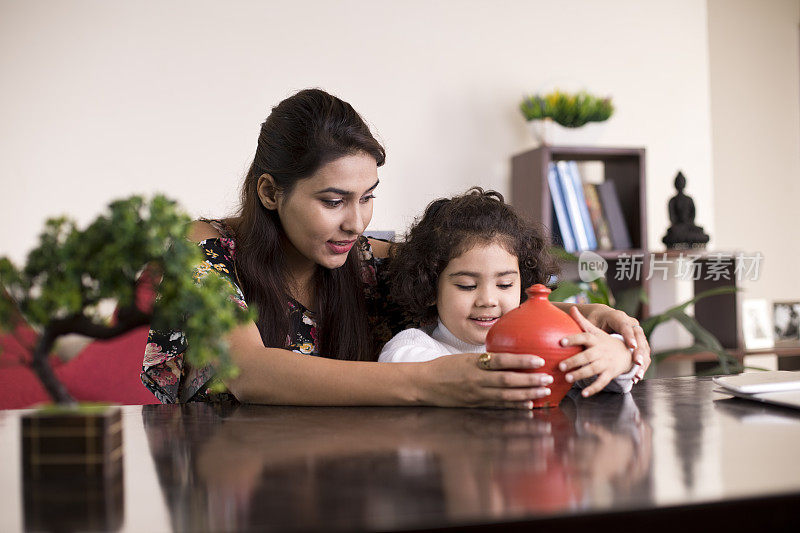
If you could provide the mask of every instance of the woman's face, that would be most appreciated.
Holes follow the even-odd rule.
[[[311,177],[298,181],[288,195],[277,192],[273,206],[277,210],[290,248],[286,250],[290,268],[307,268],[317,264],[329,269],[338,268],[344,264],[350,250],[371,220],[373,207],[373,192],[378,184],[376,160],[365,152],[342,157],[322,166]],[[269,183],[262,179],[259,183],[259,195],[263,198]]]

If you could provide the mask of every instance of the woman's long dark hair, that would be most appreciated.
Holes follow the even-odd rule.
[[[235,263],[246,301],[258,311],[257,326],[266,347],[285,347],[291,334],[287,303],[289,299],[285,255],[281,245],[283,230],[276,210],[266,210],[258,197],[257,186],[260,175],[269,174],[284,197],[290,193],[298,181],[309,177],[323,165],[344,156],[362,152],[373,156],[379,167],[385,162],[385,151],[359,115],[350,104],[319,89],[309,89],[301,91],[279,103],[262,124],[255,156],[241,190],[241,203],[236,238]],[[329,269],[317,265],[314,278],[317,330],[320,354],[335,359],[364,360],[375,359],[372,338],[368,324],[358,248],[354,246],[341,268]]]

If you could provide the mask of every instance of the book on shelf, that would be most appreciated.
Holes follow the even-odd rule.
[[[596,184],[590,183],[583,183],[584,195],[591,220],[597,239],[597,248],[600,250],[613,250],[613,244],[611,239],[607,221],[604,214],[598,193]]]
[[[632,246],[630,235],[626,224],[614,181],[607,180],[597,185],[597,191],[599,196],[602,209],[607,221],[610,236],[614,249],[623,250],[630,249]]]
[[[631,239],[614,181],[608,180],[597,183],[588,183],[583,180],[577,162],[563,160],[549,163],[547,177],[553,208],[552,226],[554,230],[554,244],[563,246],[567,252],[574,253],[589,250],[626,250],[632,247]]]
[[[583,220],[581,204],[585,205],[582,187],[580,189],[580,195],[575,185],[575,183],[567,161],[558,161],[556,164],[556,172],[558,177],[562,195],[564,199],[571,229],[576,243],[577,251],[582,251],[592,249],[587,227]]]
[[[554,227],[557,226],[558,231],[560,238],[560,243],[568,253],[574,253],[577,249],[570,222],[556,167],[555,163],[550,162],[548,168],[548,173],[547,178],[551,197],[553,205],[553,211],[555,222]]]
[[[598,248],[598,244],[595,231],[593,225],[588,208],[583,186],[583,180],[579,171],[576,161],[567,161],[566,165],[568,174],[570,178],[577,197],[583,229],[586,235],[588,243],[588,250],[594,250]]]

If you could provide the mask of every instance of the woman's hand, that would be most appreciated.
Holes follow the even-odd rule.
[[[636,375],[637,380],[641,380],[651,363],[650,349],[649,344],[639,323],[636,319],[623,312],[601,304],[588,304],[583,307],[585,316],[592,324],[605,331],[615,332],[621,335],[628,346],[634,350],[633,355],[634,362],[640,366],[640,370]]]
[[[584,397],[590,396],[602,390],[614,378],[631,370],[633,364],[631,352],[623,342],[613,337],[593,324],[582,315],[576,306],[569,311],[571,315],[585,332],[564,337],[561,342],[561,346],[585,346],[583,351],[559,363],[559,370],[566,372],[566,380],[572,384],[579,380],[597,376],[596,380],[581,392]]]
[[[422,400],[425,404],[443,406],[512,408],[521,409],[533,409],[532,400],[544,397],[551,393],[547,386],[553,382],[552,376],[544,373],[533,373],[532,370],[542,367],[545,363],[539,356],[502,353],[491,353],[489,357],[474,353],[447,355],[424,363],[416,363],[423,369],[420,374],[424,381],[422,388]],[[529,370],[522,373],[518,370]]]

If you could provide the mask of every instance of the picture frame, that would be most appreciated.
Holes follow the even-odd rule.
[[[800,301],[780,301],[773,303],[773,329],[775,341],[779,343],[785,343],[800,342]]]
[[[742,302],[742,326],[745,348],[749,350],[754,349],[761,349],[774,347],[774,341],[771,312],[768,302],[764,299],[747,299]]]

